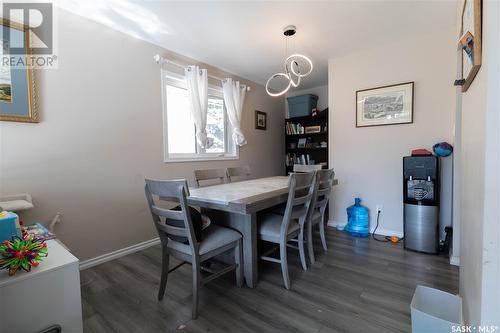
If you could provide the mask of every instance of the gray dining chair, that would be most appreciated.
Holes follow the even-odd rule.
[[[226,169],[226,172],[229,183],[235,181],[235,179],[246,179],[251,176],[251,171],[249,166],[241,166],[239,167],[230,167]]]
[[[324,251],[327,251],[327,248],[325,232],[325,220],[324,222],[326,208],[329,201],[335,174],[331,168],[327,170],[320,170],[316,171],[316,188],[309,211],[309,216],[307,226],[307,241],[309,258],[311,263],[315,263],[315,259],[313,247],[313,228],[317,225],[319,225],[320,237]]]
[[[290,281],[288,271],[287,250],[287,246],[296,247],[288,243],[291,241],[296,242],[299,252],[301,263],[304,270],[307,270],[304,247],[304,228],[308,215],[309,208],[315,189],[315,172],[301,174],[295,173],[290,174],[288,183],[289,193],[285,210],[283,215],[275,213],[268,213],[261,216],[258,230],[258,234],[260,240],[280,245],[279,246],[280,258],[276,258],[267,256],[276,249],[272,249],[260,257],[262,260],[280,263],[283,277],[284,285],[286,289],[290,289]]]
[[[198,313],[199,290],[202,285],[230,271],[235,270],[237,287],[241,287],[243,280],[242,249],[242,238],[239,233],[231,229],[212,225],[203,232],[202,240],[198,241],[195,235],[187,201],[189,193],[186,180],[175,180],[161,181],[145,179],[145,193],[155,226],[160,237],[162,249],[162,270],[158,298],[159,302],[163,299],[167,282],[168,274],[186,263],[190,263],[192,267],[193,281],[193,295],[192,318],[196,320]],[[201,265],[205,261],[230,250],[234,250],[234,264],[229,265],[216,272]],[[164,209],[158,206],[158,201],[167,201],[177,203],[181,210]],[[183,262],[170,270],[169,264],[170,255]],[[188,239],[187,244],[171,239],[177,237],[183,237]],[[174,226],[173,221],[184,221],[184,227]],[[207,277],[201,278],[201,269],[210,273]]]
[[[317,170],[321,170],[322,169],[322,165],[319,164],[315,165],[310,165],[294,164],[293,167],[293,172],[300,173],[308,172],[312,172]]]
[[[226,173],[225,169],[206,169],[204,170],[194,170],[194,176],[197,187],[202,187],[201,181],[203,184],[205,186],[216,184],[223,184],[225,181]]]

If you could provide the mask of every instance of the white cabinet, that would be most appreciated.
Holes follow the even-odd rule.
[[[82,324],[82,314],[80,284],[79,263],[78,259],[56,240],[47,240],[48,255],[40,264],[30,272],[18,271],[15,276],[10,277],[7,270],[0,271],[0,333],[35,333],[43,330],[53,325],[61,325],[63,333],[79,333],[83,331]]]

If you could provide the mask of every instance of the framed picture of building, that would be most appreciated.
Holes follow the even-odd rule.
[[[409,82],[398,84],[356,91],[356,127],[379,126],[385,125],[406,124],[413,122],[413,92],[414,82]]]
[[[28,64],[30,53],[30,31],[26,26],[3,19],[0,19],[0,60],[0,121],[29,122],[34,123],[38,122],[38,113],[35,106],[34,99],[34,80],[32,70]],[[11,43],[18,45],[24,45],[25,49],[22,54],[10,54],[9,47]]]

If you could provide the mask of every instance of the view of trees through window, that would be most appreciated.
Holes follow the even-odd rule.
[[[208,101],[207,120],[207,132],[208,136],[213,138],[213,145],[205,151],[207,152],[218,153],[223,153],[225,150],[225,139],[224,112],[224,106],[223,99],[219,98],[214,98],[210,97]]]

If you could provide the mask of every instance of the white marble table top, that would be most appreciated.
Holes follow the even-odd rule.
[[[227,205],[231,203],[241,203],[246,201],[251,198],[268,194],[271,195],[284,193],[288,192],[288,177],[284,176],[274,176],[276,177],[271,177],[255,179],[245,181],[216,185],[199,188],[189,188],[190,194],[189,199],[193,199],[206,202],[211,202],[217,204]]]

